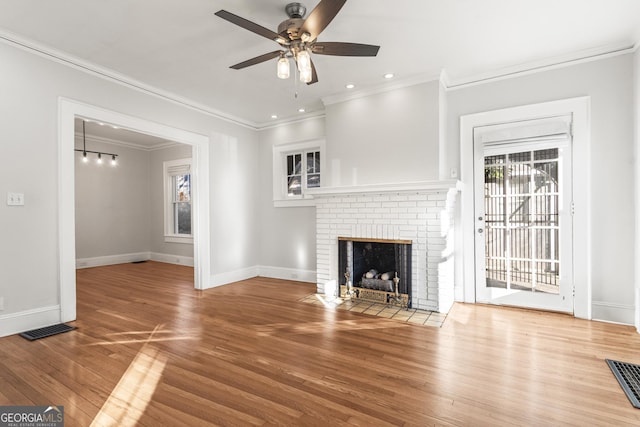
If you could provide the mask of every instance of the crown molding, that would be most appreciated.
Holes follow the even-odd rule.
[[[537,73],[576,65],[635,52],[638,48],[639,42],[631,45],[628,43],[611,45],[574,52],[564,55],[547,58],[541,60],[529,62],[488,72],[459,78],[451,79],[445,73],[446,79],[440,81],[444,81],[446,90],[454,90],[461,89],[478,85]]]
[[[317,111],[309,113],[296,117],[288,119],[284,119],[267,123],[257,125],[256,130],[260,131],[273,129],[276,128],[304,122],[322,118],[323,120],[326,116],[325,111]]]
[[[401,79],[399,79],[360,90],[352,91],[328,96],[321,98],[324,105],[325,106],[365,97],[404,88],[439,80],[439,75],[427,74],[421,74]]]
[[[70,67],[94,76],[158,98],[230,123],[254,130],[258,129],[258,124],[223,112],[165,90],[147,84],[128,76],[79,58],[46,45],[19,36],[2,29],[0,33],[0,42],[4,43],[39,56]]]

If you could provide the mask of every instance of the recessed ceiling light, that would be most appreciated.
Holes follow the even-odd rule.
[[[352,89],[355,88],[355,85],[351,83],[349,85],[348,83],[345,87],[348,89]]]
[[[271,116],[272,119],[277,119],[278,117],[278,116],[274,114],[272,115]]]
[[[299,107],[298,112],[303,113],[305,112],[305,109],[304,108],[300,108]]]
[[[387,73],[382,76],[386,79],[390,79],[394,77],[394,74],[392,73]]]

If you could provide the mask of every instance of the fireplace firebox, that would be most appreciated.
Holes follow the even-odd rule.
[[[338,269],[342,274],[339,281],[341,292],[345,296],[371,300],[384,303],[411,307],[411,278],[412,274],[411,263],[411,252],[412,242],[407,240],[365,239],[338,237]]]

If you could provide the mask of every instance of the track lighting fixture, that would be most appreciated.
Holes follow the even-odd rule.
[[[83,149],[75,149],[74,151],[78,152],[82,152],[83,157],[82,160],[85,163],[89,161],[88,156],[87,158],[87,153],[97,154],[97,163],[102,164],[103,162],[102,157],[103,153],[106,156],[111,156],[111,165],[116,167],[117,163],[117,159],[118,155],[117,154],[87,150],[86,145],[85,120],[83,120]]]

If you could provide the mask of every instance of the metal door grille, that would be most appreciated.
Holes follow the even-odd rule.
[[[558,294],[560,265],[559,252],[559,204],[560,200],[558,180],[559,174],[559,149],[533,150],[485,157],[484,168],[485,231],[485,261],[487,286]]]

